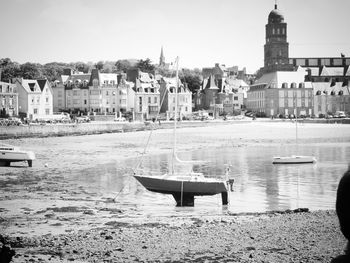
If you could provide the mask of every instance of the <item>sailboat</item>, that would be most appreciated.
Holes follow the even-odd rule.
[[[171,172],[156,176],[139,174],[134,171],[134,178],[142,184],[147,190],[159,193],[172,195],[176,202],[177,206],[194,206],[194,196],[200,196],[221,194],[223,206],[228,204],[228,190],[231,186],[231,191],[232,189],[233,179],[228,180],[229,167],[226,166],[225,179],[222,179],[210,177],[206,177],[201,173],[196,172],[180,173],[176,172],[175,166],[175,162],[179,163],[187,161],[182,161],[177,157],[176,150],[176,135],[177,113],[177,96],[179,84],[178,67],[179,58],[177,56],[176,63],[176,83],[177,81],[175,92],[175,108],[173,140],[172,163],[172,167]]]
[[[313,163],[317,161],[315,157],[313,156],[312,156],[293,155],[290,156],[278,157],[273,157],[273,164],[298,164]],[[296,133],[296,145],[298,149],[298,126],[297,111],[295,115]]]

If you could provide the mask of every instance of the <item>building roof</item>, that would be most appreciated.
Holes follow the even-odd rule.
[[[204,89],[215,89],[213,90],[217,89],[215,90],[219,89],[215,82],[215,79],[213,75],[210,75],[209,78],[204,80],[203,82],[204,86],[203,84]]]
[[[277,4],[276,4],[274,9],[269,13],[268,19],[268,23],[283,23],[284,21],[284,17],[281,11],[277,9]]]
[[[313,82],[312,84],[314,95],[350,95],[349,90],[350,89],[346,86],[343,86],[343,82],[333,82],[335,83],[329,82]],[[333,83],[333,87],[332,85]]]
[[[73,74],[66,79],[66,81],[70,81],[74,82],[79,81],[79,82],[81,81],[85,81],[89,82],[90,80],[91,74],[89,73],[87,74]]]
[[[305,69],[301,68],[296,71],[279,71],[267,73],[260,77],[252,86],[266,83],[268,88],[282,88],[282,83],[287,83],[289,88],[291,83],[304,83],[306,88],[311,86],[308,82],[305,82],[305,75],[307,74]]]
[[[343,76],[345,72],[344,73],[345,69],[344,67],[329,67],[323,66],[320,71],[320,76]]]
[[[42,92],[42,90],[37,81],[38,80],[22,79],[18,81],[26,91],[27,93],[31,93],[36,92],[34,93]]]

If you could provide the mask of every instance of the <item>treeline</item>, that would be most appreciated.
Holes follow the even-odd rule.
[[[158,73],[167,77],[174,77],[174,73],[173,71],[160,68],[153,64],[149,58],[137,60],[129,60],[127,59],[115,61],[100,61],[96,63],[73,62],[69,63],[57,62],[52,62],[44,64],[27,62],[28,63],[20,64],[8,58],[2,58],[0,61],[0,81],[9,82],[14,78],[35,79],[47,79],[50,81],[59,80],[60,76],[62,75],[65,68],[71,68],[83,73],[87,73],[91,71],[91,69],[96,68],[103,73],[114,73],[127,72],[128,69],[137,68],[144,72],[154,73],[156,69]],[[179,74],[180,79],[188,85],[189,89],[193,92],[199,89],[202,81],[201,72],[199,69],[183,69]]]

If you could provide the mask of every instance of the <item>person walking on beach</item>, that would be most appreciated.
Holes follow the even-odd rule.
[[[348,243],[345,251],[345,255],[338,256],[338,257],[332,260],[332,263],[341,263],[350,262],[350,242],[349,244],[350,236],[350,166],[348,171],[344,174],[339,183],[337,191],[336,206],[336,211],[339,221],[341,231],[345,237],[348,241]]]

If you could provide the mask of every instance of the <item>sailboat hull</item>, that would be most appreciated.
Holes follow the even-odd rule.
[[[227,192],[227,186],[224,181],[216,180],[182,180],[179,178],[174,178],[174,179],[162,177],[152,177],[133,175],[147,190],[160,193],[167,194],[176,194],[181,193],[196,196],[213,195],[225,192]]]
[[[278,157],[274,157],[273,160],[273,164],[299,164],[308,163],[312,163],[316,162],[316,159],[312,156],[300,156],[292,155],[294,156]]]

